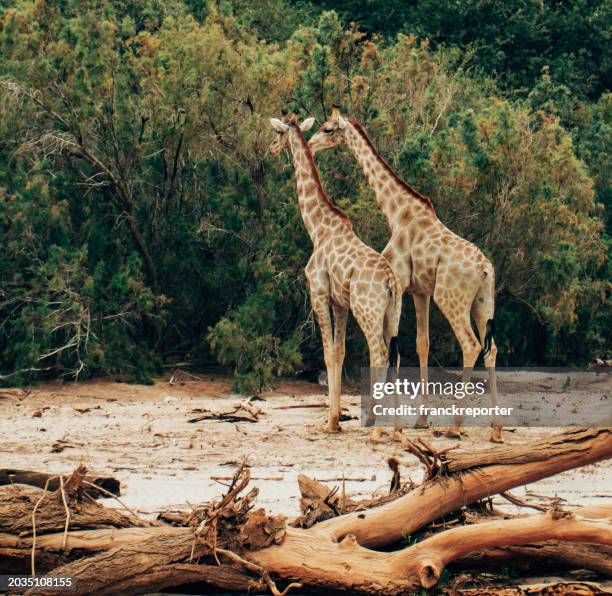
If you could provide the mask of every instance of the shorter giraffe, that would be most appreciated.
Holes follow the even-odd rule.
[[[305,270],[310,290],[311,303],[321,330],[328,381],[330,411],[327,432],[340,431],[342,369],[345,353],[345,336],[349,309],[353,314],[368,341],[370,359],[370,367],[380,372],[398,364],[397,338],[401,308],[402,293],[395,275],[385,258],[361,241],[353,231],[348,217],[331,202],[322,187],[309,146],[302,133],[314,124],[314,118],[308,118],[300,125],[295,115],[284,120],[270,119],[277,136],[269,149],[274,156],[289,147],[293,156],[299,206],[304,223],[313,245],[313,252]],[[376,428],[372,437],[377,438],[382,431]],[[333,312],[333,332],[330,307]]]

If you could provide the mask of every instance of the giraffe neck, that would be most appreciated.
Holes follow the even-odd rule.
[[[406,218],[412,219],[416,216],[426,216],[436,220],[436,215],[430,200],[411,187],[399,178],[376,150],[360,124],[354,120],[350,120],[347,124],[345,135],[347,145],[354,155],[363,171],[375,195],[377,203],[383,212],[392,231],[405,224]]]
[[[334,228],[339,225],[346,226],[350,229],[352,226],[347,216],[333,204],[324,191],[321,184],[310,149],[300,130],[293,126],[288,131],[290,145],[293,157],[299,206],[305,226],[314,245],[319,244],[326,229]]]

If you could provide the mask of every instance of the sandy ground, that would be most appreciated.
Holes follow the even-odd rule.
[[[98,475],[112,475],[121,481],[122,501],[141,515],[154,517],[161,510],[189,508],[189,503],[205,502],[219,495],[236,466],[246,457],[252,467],[253,484],[260,488],[259,504],[274,512],[281,512],[291,517],[299,515],[298,473],[303,473],[335,486],[344,475],[347,492],[360,498],[387,492],[391,476],[386,461],[390,455],[400,456],[404,480],[408,476],[418,482],[423,474],[415,458],[389,440],[379,445],[369,442],[370,430],[359,427],[360,399],[357,391],[343,397],[344,414],[356,418],[343,423],[343,433],[332,435],[322,432],[326,420],[325,387],[303,382],[289,382],[261,395],[264,400],[252,402],[263,411],[256,423],[205,420],[189,423],[205,410],[226,411],[246,398],[232,393],[229,379],[208,377],[198,380],[157,381],[154,386],[127,385],[104,380],[75,384],[53,382],[30,389],[0,389],[0,466],[68,474],[81,462]],[[571,471],[513,490],[514,494],[535,502],[546,502],[546,497],[562,497],[569,506],[604,503],[612,497],[612,462],[608,461]],[[505,433],[507,443],[521,443],[555,431],[549,428],[521,429]],[[487,428],[468,428],[461,447],[484,443],[490,434]],[[421,436],[441,448],[455,444],[452,440],[432,437],[431,431],[409,431],[409,437]],[[515,383],[524,383],[522,398],[530,399],[524,388],[533,386],[534,378],[530,374],[526,378],[512,377]],[[497,496],[494,503],[512,512],[517,510]],[[553,582],[555,577],[531,577],[528,582]],[[564,380],[547,377],[541,380],[549,386]],[[601,588],[612,589],[612,582],[599,579]],[[119,506],[115,500],[105,500],[108,506]],[[541,395],[533,394],[533,403],[539,403]]]
[[[402,451],[398,443],[371,444],[368,429],[360,428],[358,419],[344,422],[342,434],[329,435],[322,431],[327,414],[324,387],[303,382],[290,382],[262,395],[263,401],[253,402],[263,411],[257,423],[212,421],[188,422],[203,410],[227,410],[245,399],[232,393],[229,379],[208,377],[201,380],[159,381],[153,386],[126,385],[104,380],[76,384],[50,383],[28,390],[0,388],[0,466],[67,474],[82,462],[96,474],[113,475],[122,481],[123,500],[128,506],[145,515],[172,508],[187,508],[189,503],[204,502],[220,494],[236,465],[247,456],[252,468],[253,484],[260,488],[259,503],[270,510],[294,516],[299,513],[298,473],[303,473],[334,485],[343,474],[349,494],[368,497],[377,491],[386,492],[391,475],[385,460],[393,454],[401,457],[404,475],[419,481],[422,472],[415,458]],[[563,497],[569,505],[599,504],[612,497],[612,463],[603,462],[559,475],[512,491],[520,497],[527,490],[538,495]],[[508,443],[520,443],[553,431],[549,429],[519,429],[504,435]],[[489,429],[469,428],[462,448],[486,441]],[[344,395],[345,414],[359,417],[359,395]],[[433,439],[430,431],[408,431],[410,436],[422,436],[442,448],[454,442],[441,438]],[[323,407],[295,407],[319,404]]]

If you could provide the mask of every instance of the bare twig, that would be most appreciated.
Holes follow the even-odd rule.
[[[59,480],[60,485],[59,489],[61,494],[62,501],[66,512],[66,518],[63,538],[62,543],[62,550],[66,549],[70,519],[71,515],[66,496],[66,493],[64,489],[64,480],[62,475],[60,475]]]
[[[31,573],[32,577],[36,577],[35,564],[36,540],[36,513],[39,506],[44,499],[47,494],[48,490],[49,483],[53,480],[57,478],[57,476],[49,477],[46,482],[43,491],[43,493],[36,503],[33,509],[32,514],[32,539],[31,562]]]
[[[500,495],[511,503],[517,506],[522,507],[531,508],[535,509],[539,511],[545,512],[549,509],[543,506],[523,501],[517,497],[508,492],[501,492]]]
[[[42,372],[49,371],[52,367],[39,368],[31,367],[30,368],[22,369],[14,371],[5,375],[0,375],[0,381],[8,380],[14,376],[24,373],[35,372]]]
[[[92,487],[111,498],[115,499],[123,508],[136,518],[140,519],[138,515],[121,500],[118,496],[95,484],[85,480],[84,479],[82,483]]]
[[[267,571],[258,565],[241,557],[235,553],[226,549],[216,548],[215,551],[227,557],[240,564],[247,569],[259,575],[266,583],[273,596],[285,596],[292,589],[298,589],[304,586],[300,583],[292,582],[282,592],[278,589],[274,581],[272,580]]]

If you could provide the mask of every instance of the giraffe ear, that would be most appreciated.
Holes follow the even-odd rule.
[[[270,122],[272,126],[276,131],[284,133],[288,130],[289,126],[281,121],[281,120],[274,118],[270,118]]]
[[[347,125],[347,122],[342,116],[338,115],[338,120],[337,118],[338,123],[338,127],[341,129],[345,129]]]
[[[315,117],[310,117],[306,119],[305,119],[300,126],[300,129],[304,132],[309,130],[313,125],[315,121]]]

